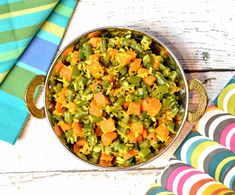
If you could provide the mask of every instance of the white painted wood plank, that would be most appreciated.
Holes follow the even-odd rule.
[[[156,177],[159,173],[159,171],[145,171],[131,172],[107,172],[103,173],[95,172],[85,172],[81,173],[77,172],[73,173],[69,172],[62,173],[60,172],[36,173],[12,174],[0,175],[0,194],[15,194],[19,195],[32,194],[38,195],[39,194],[84,194],[121,195],[119,194],[128,195],[126,194],[135,195],[142,195],[146,193],[152,183],[155,181]]]
[[[226,68],[235,69],[235,18],[235,0],[222,1],[210,0],[197,0],[199,1],[190,0],[186,1],[182,0],[174,0],[176,1],[167,0],[163,1],[159,0],[121,0],[117,1],[103,0],[82,0],[79,3],[67,33],[63,42],[62,47],[78,35],[90,29],[105,26],[113,26],[113,25],[134,27],[150,33],[161,39],[169,48],[173,50],[176,55],[183,66],[188,69],[200,70],[205,69],[224,69]],[[205,53],[208,53],[208,61],[203,60]]]

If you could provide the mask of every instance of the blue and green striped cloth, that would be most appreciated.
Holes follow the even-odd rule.
[[[45,75],[55,55],[69,21],[76,6],[78,0],[43,0],[39,1],[31,0],[1,0],[0,3],[0,139],[13,144],[15,143],[28,116],[28,112],[24,100],[24,96],[25,90],[30,81],[35,75],[40,74]]]

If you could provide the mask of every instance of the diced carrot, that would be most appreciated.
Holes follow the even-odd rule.
[[[87,68],[92,75],[93,76],[96,78],[100,78],[103,77],[104,71],[104,67],[97,61],[92,62],[91,64],[87,65]]]
[[[129,102],[124,102],[123,105],[122,105],[125,110],[127,110],[129,106]]]
[[[77,154],[79,153],[81,148],[83,147],[79,146],[75,143],[73,146],[73,151],[76,155]]]
[[[62,54],[62,56],[65,56],[69,54],[69,52],[73,51],[74,47],[75,46],[70,46],[64,50]]]
[[[155,83],[156,79],[156,77],[152,76],[148,76],[144,78],[144,82],[149,86],[151,86]]]
[[[67,107],[72,114],[75,114],[77,106],[74,102],[69,102],[67,105]]]
[[[95,100],[92,100],[89,107],[89,113],[92,115],[98,116],[98,117],[102,116],[102,110],[97,104]]]
[[[128,50],[128,51],[125,52],[131,57],[131,61],[132,61],[136,59],[137,53],[133,51]]]
[[[59,137],[61,137],[63,133],[63,132],[59,126],[55,126],[53,127],[55,134]]]
[[[89,88],[93,91],[97,85],[101,83],[101,81],[100,80],[96,80],[95,82],[89,85]]]
[[[65,105],[67,103],[66,96],[67,91],[67,87],[65,87],[59,92],[59,96],[56,100],[56,102],[58,102],[62,104],[63,105]]]
[[[143,99],[141,103],[141,111],[144,111],[148,109],[148,103],[147,99]]]
[[[150,142],[156,142],[157,141],[157,137],[155,132],[151,132],[153,133],[149,133],[147,137],[148,140],[150,140]]]
[[[98,137],[102,136],[103,132],[100,128],[96,128],[95,131],[95,132]]]
[[[107,80],[111,82],[115,81],[115,76],[111,75],[107,75],[101,78],[104,80]]]
[[[132,59],[132,56],[127,54],[128,53],[120,52],[116,55],[116,57],[115,58],[118,63],[123,66],[124,66],[130,63]]]
[[[111,144],[117,137],[117,133],[115,132],[108,132],[104,134],[103,134],[101,138],[101,140],[104,146],[107,146]]]
[[[166,140],[169,135],[169,133],[168,129],[167,129],[165,124],[163,124],[159,125],[156,129],[157,137],[158,135],[159,139],[164,140],[162,141]]]
[[[155,70],[159,70],[159,66],[161,62],[162,58],[161,56],[153,56],[154,58],[154,62],[153,67]]]
[[[143,138],[147,138],[148,134],[148,133],[147,129],[143,128],[142,134]]]
[[[78,137],[82,137],[83,135],[83,130],[81,124],[77,122],[73,122],[75,123],[72,123],[72,127],[75,133]]]
[[[58,74],[64,65],[60,59],[59,61],[57,61],[54,67],[54,70],[56,74]]]
[[[140,115],[140,108],[141,104],[138,102],[130,102],[128,108],[127,113],[130,114],[136,115]]]
[[[100,158],[100,160],[108,161],[112,161],[113,157],[111,155],[104,152],[102,152]]]
[[[136,139],[141,133],[142,135],[143,129],[143,124],[142,124],[138,122],[133,122],[131,123],[130,124],[130,131],[134,132],[134,135]]]
[[[107,167],[109,167],[113,166],[111,161],[107,161],[101,160],[99,161],[99,165]]]
[[[87,140],[85,139],[79,139],[75,144],[80,147],[83,147],[86,143],[87,145]]]
[[[60,76],[67,81],[70,81],[72,78],[72,71],[70,67],[64,65],[61,70],[60,72]]]
[[[135,136],[135,132],[133,131],[129,131],[127,135],[128,138],[130,143],[137,143],[137,138]]]
[[[62,105],[60,102],[56,102],[55,109],[56,113],[61,114],[63,112]]]
[[[89,38],[91,39],[87,42],[92,45],[92,47],[96,48],[97,47],[99,46],[101,39],[100,37],[91,37],[93,38]]]
[[[141,66],[141,59],[136,59],[130,64],[129,71],[128,70],[129,74],[133,74],[136,73]]]
[[[118,50],[117,49],[109,48],[108,48],[107,52],[109,57],[112,59],[113,59],[117,56],[118,52]]]
[[[128,159],[135,156],[138,152],[137,150],[133,149],[132,149],[128,151],[128,153],[123,154],[123,158],[126,159]]]
[[[139,76],[139,74],[144,74],[148,75],[150,73],[148,68],[144,68],[140,67],[137,72]]]
[[[105,106],[108,102],[107,98],[104,96],[102,92],[100,92],[95,94],[94,95],[94,99],[99,107],[101,107],[101,108]]]
[[[148,103],[148,107],[147,112],[151,117],[153,117],[160,111],[162,106],[161,102],[157,99],[155,98],[151,98]]]
[[[87,36],[87,38],[97,37],[101,35],[101,31],[96,31],[89,33]]]
[[[103,132],[104,133],[116,131],[114,130],[116,129],[115,126],[114,122],[112,118],[108,118],[110,119],[106,119],[101,121],[97,123],[98,127],[99,125],[100,127]]]
[[[66,123],[62,121],[59,123],[59,124],[61,128],[64,132],[72,128],[72,125],[70,123]]]
[[[143,141],[143,136],[140,134],[137,138],[137,142],[140,143]]]

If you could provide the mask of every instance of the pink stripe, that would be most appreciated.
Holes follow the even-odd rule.
[[[188,169],[193,168],[190,166],[186,165],[184,166],[178,167],[178,168],[173,171],[172,171],[167,180],[167,189],[170,191],[172,191],[172,188],[175,177],[181,172]]]
[[[188,174],[183,175],[182,178],[180,178],[177,189],[177,195],[183,195],[183,188],[185,181],[191,177],[191,176],[195,176],[197,174],[205,174],[200,171],[196,170],[191,170],[193,171],[186,173]]]
[[[235,154],[235,134],[233,134],[230,140],[230,148]]]
[[[220,136],[220,141],[219,139],[220,144],[226,146],[226,139],[229,132],[232,128],[235,128],[235,123],[231,123],[231,124],[225,127],[222,132]],[[231,144],[231,141],[230,142]]]

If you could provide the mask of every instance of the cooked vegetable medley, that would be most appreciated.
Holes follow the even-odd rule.
[[[175,68],[175,62],[168,52],[159,44],[153,41],[150,37],[138,33],[134,31],[126,30],[109,29],[105,31],[96,31],[82,37],[75,43],[67,48],[61,55],[57,61],[52,71],[49,81],[49,86],[48,107],[50,120],[54,128],[55,132],[70,150],[74,152],[80,158],[93,164],[97,164],[101,166],[112,166],[123,167],[136,165],[149,159],[157,154],[168,145],[176,133],[182,121],[183,111],[180,99],[181,92],[184,86],[180,84],[179,76]]]

